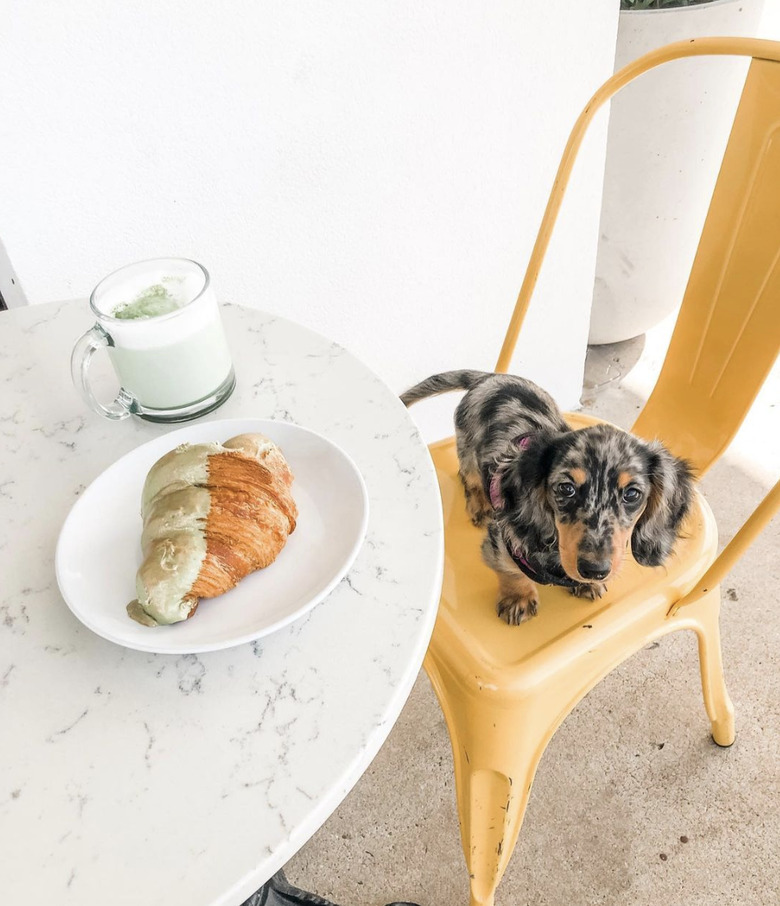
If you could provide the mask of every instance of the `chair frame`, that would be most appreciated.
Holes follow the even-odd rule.
[[[549,665],[541,661],[525,672],[511,669],[508,676],[477,658],[464,669],[450,653],[469,644],[456,620],[441,611],[424,664],[446,717],[453,750],[462,842],[471,881],[471,906],[490,906],[517,839],[538,762],[554,732],[576,704],[596,683],[640,646],[675,630],[690,629],[697,634],[704,701],[715,742],[724,747],[735,741],[734,714],[723,679],[719,629],[720,582],[780,507],[780,480],[717,557],[717,529],[709,507],[699,494],[699,561],[707,568],[681,578],[678,586],[637,607],[639,594],[630,592],[628,599],[600,609],[587,644],[581,634],[558,641]],[[507,372],[534,289],[573,167],[587,129],[599,109],[620,89],[648,70],[674,60],[704,56],[752,56],[749,81],[757,63],[780,64],[780,43],[757,39],[703,38],[674,43],[641,57],[614,75],[594,94],[576,121],[565,147],[496,366],[498,372]],[[451,439],[430,446],[442,481],[458,467]],[[718,438],[719,448],[696,453],[692,458],[700,474],[706,470],[738,428],[742,415],[727,426],[728,437]],[[778,352],[766,347],[748,386],[748,408]],[[641,415],[633,430],[641,436],[658,436],[658,421]],[[510,707],[513,721],[519,721],[528,733],[510,733],[500,725]],[[582,427],[597,420],[578,414],[569,417],[573,427]],[[598,650],[598,660],[588,660],[586,656]],[[451,494],[445,507],[454,505]]]

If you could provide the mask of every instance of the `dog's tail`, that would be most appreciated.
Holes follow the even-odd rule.
[[[492,373],[473,370],[455,370],[434,375],[422,381],[401,395],[401,400],[407,407],[420,400],[454,390],[469,390],[486,379],[492,376]]]

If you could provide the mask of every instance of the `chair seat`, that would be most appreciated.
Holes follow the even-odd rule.
[[[662,632],[663,621],[671,605],[694,586],[716,555],[717,527],[709,506],[698,492],[674,553],[663,567],[649,568],[638,565],[629,554],[619,575],[610,582],[605,596],[594,602],[573,597],[564,587],[540,586],[539,615],[520,626],[509,626],[497,616],[498,581],[495,573],[483,563],[480,549],[484,531],[473,526],[467,513],[453,437],[432,445],[430,449],[439,480],[445,523],[445,577],[431,652],[440,662],[451,663],[460,678],[483,692],[514,696],[527,694],[561,668],[589,655],[601,662],[609,658],[609,642],[621,635],[621,645],[615,649],[615,665],[625,658],[625,633],[637,632],[636,649]],[[566,416],[574,429],[599,422],[579,414]]]

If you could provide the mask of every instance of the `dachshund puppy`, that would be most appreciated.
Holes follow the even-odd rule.
[[[566,586],[573,595],[594,600],[604,594],[606,581],[620,569],[629,542],[637,563],[658,567],[669,557],[692,498],[693,480],[689,464],[673,456],[660,442],[646,442],[610,425],[600,425],[571,431],[550,395],[533,383],[518,376],[463,370],[434,375],[401,395],[405,405],[452,390],[468,390],[456,409],[455,420],[459,472],[465,491],[467,510],[474,524],[488,529],[481,549],[485,561],[499,576],[498,616],[515,626],[536,615],[538,604],[537,584]]]

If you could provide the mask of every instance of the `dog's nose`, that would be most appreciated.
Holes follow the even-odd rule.
[[[577,567],[580,574],[583,578],[590,580],[602,580],[608,576],[611,569],[611,565],[610,561],[592,561],[581,558],[577,560]]]

